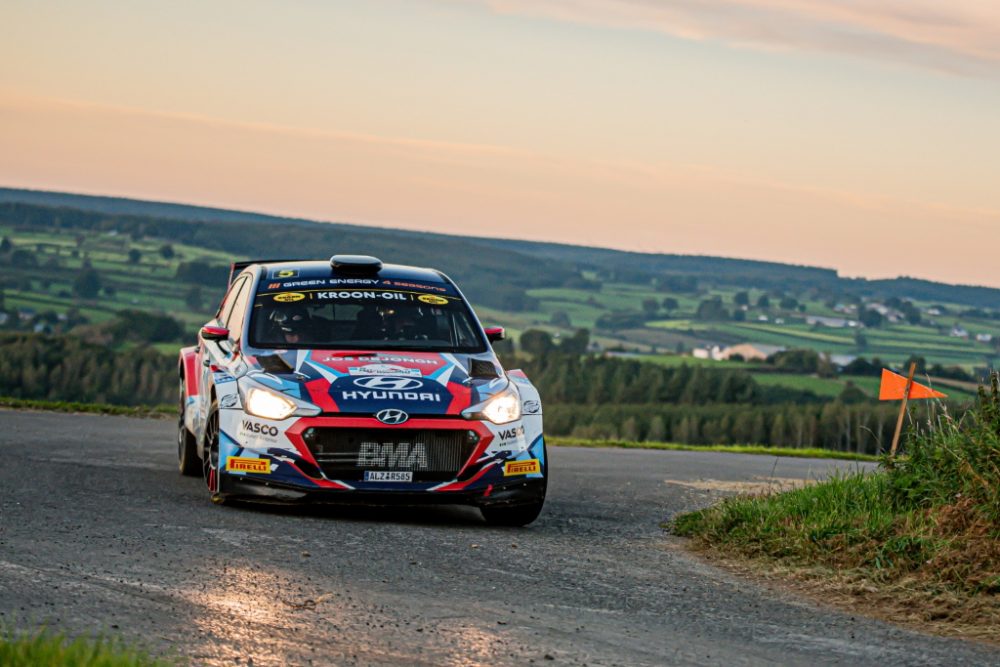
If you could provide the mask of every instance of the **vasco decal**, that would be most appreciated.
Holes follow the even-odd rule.
[[[535,414],[539,412],[541,408],[539,401],[535,400],[528,400],[523,403],[523,411],[527,414]]]
[[[224,372],[216,372],[212,374],[215,385],[223,384],[235,381],[235,378],[229,374]]]
[[[418,295],[418,300],[424,303],[435,305],[444,305],[448,303],[448,301],[446,298],[435,295],[429,294],[424,294],[419,296]]]
[[[302,300],[306,298],[304,294],[295,292],[290,292],[288,293],[284,293],[278,294],[274,296],[274,300],[280,302],[294,302]]]
[[[525,431],[523,426],[518,426],[518,427],[506,429],[498,432],[497,436],[502,440],[509,440],[518,438],[524,436]]]
[[[267,460],[258,458],[236,457],[228,457],[226,465],[226,470],[230,472],[245,472],[263,474],[271,474],[270,466]]]
[[[243,420],[242,427],[246,432],[251,433],[269,436],[277,436],[279,431],[277,427],[259,423],[248,420]]]
[[[233,393],[234,394],[227,394],[222,396],[219,401],[220,408],[232,408],[238,404],[238,398],[237,394]]]
[[[504,469],[504,476],[510,476],[530,474],[537,474],[541,472],[540,467],[540,461],[537,459],[531,459],[520,461],[510,461],[505,464]]]

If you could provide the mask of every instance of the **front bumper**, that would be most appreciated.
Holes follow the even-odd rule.
[[[546,493],[546,479],[525,480],[489,490],[477,489],[443,493],[420,491],[394,491],[307,489],[299,485],[290,485],[253,478],[225,475],[222,479],[222,494],[228,498],[258,502],[380,506],[399,505],[443,505],[450,504],[482,506],[513,506],[544,501]]]
[[[498,439],[504,430],[491,429],[487,423],[456,418],[412,418],[403,426],[388,426],[370,417],[321,417],[301,417],[282,426],[282,431],[269,442],[258,437],[247,438],[244,430],[224,429],[220,438],[221,494],[230,497],[264,501],[381,504],[415,504],[434,503],[467,504],[483,506],[526,504],[544,499],[547,470],[544,441],[539,432],[533,442],[514,447]],[[365,482],[358,474],[341,476],[318,456],[316,440],[310,438],[310,431],[331,433],[338,428],[380,435],[386,440],[396,440],[420,432],[467,434],[473,432],[478,440],[468,447],[452,472],[446,474],[422,475],[416,472],[412,482]]]

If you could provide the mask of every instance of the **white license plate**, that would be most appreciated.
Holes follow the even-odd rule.
[[[412,471],[364,471],[364,482],[412,482]]]

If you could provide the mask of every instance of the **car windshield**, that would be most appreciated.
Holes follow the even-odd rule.
[[[290,289],[262,282],[261,289],[256,296],[250,326],[250,344],[259,348],[380,349],[421,350],[444,352],[480,352],[486,350],[470,310],[460,296],[403,289],[386,289],[380,286],[370,289]]]

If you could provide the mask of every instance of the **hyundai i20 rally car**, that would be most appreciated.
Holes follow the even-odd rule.
[[[488,523],[523,526],[537,518],[545,498],[548,471],[539,394],[523,372],[503,370],[489,343],[503,338],[502,328],[483,329],[462,293],[448,277],[436,270],[385,264],[369,256],[335,255],[328,261],[262,261],[234,263],[229,288],[214,319],[200,329],[198,344],[180,350],[178,451],[180,472],[203,476],[214,503],[232,499],[288,502],[451,503],[477,505]]]

